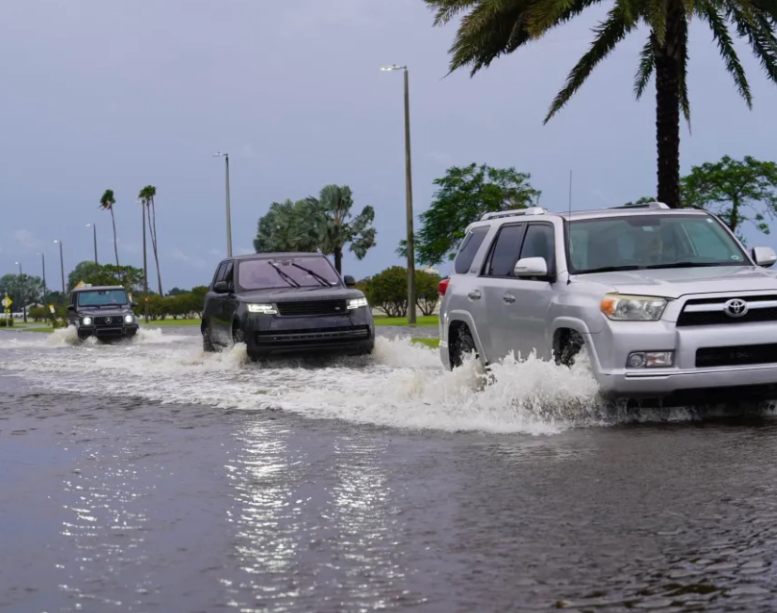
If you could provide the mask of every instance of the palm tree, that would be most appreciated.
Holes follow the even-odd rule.
[[[308,199],[295,202],[288,199],[281,203],[273,202],[268,211],[259,221],[257,234],[254,240],[254,247],[257,253],[292,251],[307,252],[315,252],[319,244],[318,233],[319,221],[315,219],[316,211]]]
[[[658,162],[657,177],[657,198],[672,207],[680,207],[679,147],[680,143],[680,111],[690,126],[690,108],[687,89],[688,27],[691,18],[696,17],[709,25],[724,62],[748,108],[752,107],[751,92],[728,29],[729,23],[746,39],[770,79],[777,82],[777,38],[774,31],[777,20],[777,3],[773,0],[666,0],[659,2],[644,0],[616,0],[607,17],[595,30],[595,40],[570,73],[565,86],[555,98],[545,119],[545,123],[563,107],[582,85],[594,69],[626,36],[643,24],[650,29],[636,74],[634,88],[637,99],[642,96],[654,71],[656,78],[656,129]],[[509,54],[583,12],[586,8],[601,3],[596,0],[571,0],[560,2],[548,0],[424,0],[436,11],[434,25],[444,25],[460,13],[465,13],[451,49],[450,72],[469,65],[472,76],[501,55]]]
[[[367,251],[375,245],[376,230],[372,226],[374,219],[374,208],[367,206],[351,221],[351,209],[354,203],[351,189],[347,186],[327,185],[321,191],[318,200],[308,197],[319,225],[319,245],[323,253],[334,255],[335,267],[338,273],[342,273],[343,248],[347,242],[350,249],[360,260],[365,257]]]
[[[158,287],[159,295],[163,296],[161,276],[158,253],[157,233],[155,219],[155,201],[156,189],[153,185],[148,185],[139,192],[139,197],[143,206],[147,207],[148,213],[148,224],[156,266],[158,281]]]
[[[117,242],[117,237],[115,219],[113,206],[116,203],[113,190],[108,189],[104,193],[100,201],[99,209],[110,211],[112,219],[116,265],[118,267],[120,266],[119,261]]]

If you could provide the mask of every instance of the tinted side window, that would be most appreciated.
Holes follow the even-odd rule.
[[[464,274],[468,272],[481,245],[488,231],[488,226],[483,226],[475,228],[469,232],[462,243],[454,263],[454,269],[457,274]]]
[[[517,225],[507,225],[502,227],[496,239],[495,245],[493,248],[487,273],[488,276],[505,277],[512,276],[514,267],[517,260],[524,228],[523,224]]]
[[[226,269],[226,263],[221,263],[217,270],[213,280],[213,284],[224,279],[224,273]]]
[[[232,286],[234,277],[233,276],[234,265],[232,261],[226,263],[226,267],[224,272],[224,276],[223,280],[227,282],[227,283]]]
[[[541,257],[546,260],[549,271],[553,270],[555,263],[555,251],[554,228],[548,224],[530,224],[527,230],[521,251],[520,258]]]

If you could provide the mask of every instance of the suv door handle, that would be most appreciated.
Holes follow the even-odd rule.
[[[476,300],[480,299],[482,294],[479,290],[474,290],[469,293],[468,292],[468,297],[472,300]]]
[[[516,299],[512,294],[505,294],[503,297],[503,301],[507,303],[514,303]]]

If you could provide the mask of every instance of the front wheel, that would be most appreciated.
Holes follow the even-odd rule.
[[[232,332],[233,340],[233,344],[245,343],[245,339],[243,331],[237,326],[234,326]]]
[[[211,353],[215,352],[215,348],[211,339],[209,330],[206,325],[201,330],[202,333],[203,349],[204,352]]]
[[[571,331],[568,337],[558,352],[556,353],[555,360],[558,365],[563,365],[571,368],[574,364],[576,358],[584,346],[585,342],[581,334],[575,331]]]
[[[477,357],[477,349],[473,338],[468,328],[461,328],[451,346],[450,353],[451,364],[452,368],[460,367],[464,363],[464,358],[472,353]]]

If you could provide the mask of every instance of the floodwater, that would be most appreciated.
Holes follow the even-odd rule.
[[[217,355],[202,354],[196,329],[146,330],[134,341],[116,345],[76,344],[69,334],[0,333],[0,611],[13,613],[106,612],[348,612],[386,610],[431,612],[616,611],[777,611],[777,420],[772,409],[750,410],[744,418],[729,410],[698,412],[680,409],[637,416],[606,412],[595,404],[596,387],[584,364],[571,370],[532,360],[499,364],[486,382],[472,363],[453,373],[442,371],[436,352],[399,338],[380,338],[373,359],[353,359],[314,364],[288,361],[267,366],[248,363],[241,345]]]

